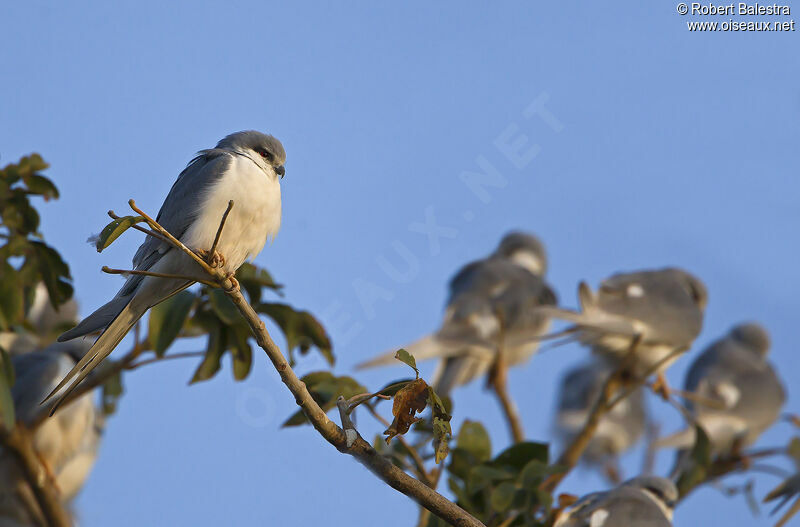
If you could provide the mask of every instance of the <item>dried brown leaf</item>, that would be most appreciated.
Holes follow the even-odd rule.
[[[392,411],[394,419],[389,427],[385,432],[387,445],[394,436],[405,434],[413,424],[421,419],[415,416],[426,408],[428,397],[428,384],[422,379],[417,379],[409,383],[395,394]]]

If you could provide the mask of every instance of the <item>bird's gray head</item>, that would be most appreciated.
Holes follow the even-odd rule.
[[[670,480],[665,478],[653,476],[641,476],[627,481],[622,484],[625,486],[634,487],[648,492],[653,498],[658,500],[669,510],[673,509],[676,504],[679,497],[678,491],[674,483]]]
[[[257,131],[241,131],[229,135],[218,142],[216,148],[235,152],[246,155],[262,168],[267,171],[273,171],[282,178],[285,173],[284,165],[286,158],[285,151],[280,141],[274,137]]]
[[[764,327],[757,323],[750,322],[737,325],[731,329],[730,336],[744,347],[762,356],[766,355],[770,348],[770,337]]]
[[[527,269],[534,274],[539,276],[543,276],[547,269],[547,259],[544,247],[540,240],[533,235],[522,232],[512,232],[505,235],[497,248],[492,255],[492,257],[506,259]]]

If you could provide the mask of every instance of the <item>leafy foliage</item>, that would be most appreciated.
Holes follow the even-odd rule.
[[[549,516],[553,500],[551,494],[539,488],[547,477],[562,470],[556,466],[548,464],[548,444],[529,442],[516,443],[490,460],[491,445],[488,434],[481,424],[473,421],[465,421],[461,428],[448,467],[449,474],[448,485],[461,506],[480,519],[487,525],[497,525],[513,518],[507,525],[542,526]]]
[[[57,252],[43,241],[39,233],[40,217],[30,200],[37,195],[47,200],[59,198],[59,193],[55,185],[39,172],[49,167],[38,154],[33,154],[0,169],[0,239],[4,243],[0,248],[0,325],[0,331],[9,331],[14,326],[24,324],[26,311],[32,301],[34,289],[39,282],[45,283],[53,308],[60,306],[72,297],[73,290],[69,268]]]
[[[339,396],[349,399],[359,394],[367,392],[365,388],[350,376],[342,376],[338,377],[327,371],[321,371],[308,374],[300,378],[306,385],[313,398],[325,412],[333,409]],[[301,409],[299,410],[283,423],[283,427],[297,426],[308,422]]]

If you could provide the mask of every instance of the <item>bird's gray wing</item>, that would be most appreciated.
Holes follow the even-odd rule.
[[[606,527],[671,527],[671,523],[657,505],[640,490],[622,486],[600,495],[575,513],[573,523],[567,525],[578,527],[593,527],[597,526]]]
[[[194,221],[209,188],[221,178],[231,165],[232,153],[221,149],[202,150],[187,166],[181,173],[171,188],[155,220],[176,238],[180,239]],[[148,270],[173,246],[157,238],[148,235],[133,257],[134,270]],[[119,296],[125,296],[134,290],[143,277],[131,276]]]
[[[30,423],[41,411],[40,402],[57,384],[63,375],[74,363],[67,365],[66,371],[60,362],[67,357],[57,353],[52,353],[42,350],[12,357],[16,377],[12,392],[17,419],[24,423]]]
[[[646,336],[648,340],[672,345],[676,347],[686,347],[696,338],[702,328],[703,312],[697,301],[694,283],[687,278],[685,272],[672,268],[660,270],[618,274],[603,281],[597,292],[597,306],[604,311],[638,321],[646,327]]]

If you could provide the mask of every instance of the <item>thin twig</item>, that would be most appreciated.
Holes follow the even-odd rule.
[[[348,404],[344,397],[340,395],[337,400],[337,407],[339,411],[343,429],[346,437],[346,444],[347,448],[352,447],[359,435],[359,434],[349,416],[349,411]]]
[[[216,288],[220,287],[218,283],[203,280],[193,277],[181,275],[177,275],[147,271],[135,270],[130,270],[112,269],[107,266],[103,266],[101,270],[108,274],[128,275],[129,274],[162,278],[182,280],[202,283],[205,285]]]
[[[229,200],[228,205],[221,219],[220,223],[210,250],[208,256],[209,260],[211,260],[217,248],[223,229],[229,214],[234,205],[234,200]]]
[[[496,315],[500,322],[498,334],[496,353],[496,357],[489,376],[489,385],[495,393],[500,403],[510,431],[514,443],[519,443],[524,441],[525,437],[521,418],[517,409],[516,405],[509,394],[507,382],[508,374],[508,364],[505,355],[505,350],[504,341],[505,335],[503,319],[499,312]]]
[[[136,206],[135,201],[131,199],[128,206],[144,218],[152,229],[166,238],[172,245],[181,250],[193,259],[209,274],[213,277],[217,278],[221,275],[203,259],[177,239],[147,214]]]

